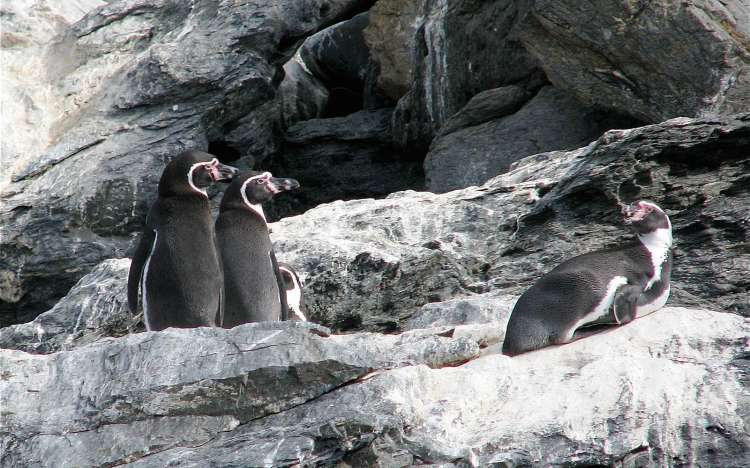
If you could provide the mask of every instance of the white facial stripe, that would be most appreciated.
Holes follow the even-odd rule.
[[[199,188],[194,184],[193,179],[193,171],[197,168],[202,166],[206,164],[205,162],[200,162],[202,163],[197,163],[192,165],[188,173],[188,182],[192,189],[199,193],[200,193],[208,198],[208,196],[205,190]],[[215,160],[215,159],[211,161],[213,162]]]
[[[266,223],[266,218],[262,206],[259,204],[254,204],[249,201],[246,194],[246,189],[248,184],[255,180],[271,177],[271,173],[265,171],[264,173],[248,178],[243,184],[240,189],[241,195],[245,204],[252,210],[261,217],[261,219]]]
[[[608,312],[614,301],[615,293],[620,286],[627,284],[627,278],[623,276],[616,276],[610,280],[605,293],[601,300],[592,311],[577,321],[569,331],[569,336],[567,336],[567,340],[572,339],[574,332],[580,327],[588,323],[590,323],[604,316]]]
[[[293,290],[286,290],[288,308],[293,311],[298,318],[302,321],[307,321],[307,320],[301,309],[301,286],[296,275],[292,273],[289,269],[280,266],[279,269],[284,272],[287,272],[292,279],[293,285]]]
[[[148,296],[146,286],[147,277],[151,258],[154,252],[158,238],[158,231],[154,230],[155,237],[145,265],[141,280],[142,301],[143,305],[143,318],[147,331],[151,331],[150,329],[148,315],[148,307],[147,298]]]

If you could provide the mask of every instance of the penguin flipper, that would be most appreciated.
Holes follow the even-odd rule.
[[[286,286],[283,278],[279,268],[278,262],[275,256],[274,250],[272,248],[269,253],[271,260],[272,266],[276,279],[278,286],[279,292],[279,296],[281,307],[281,315],[280,320],[285,321],[289,320],[289,311],[286,293]]]
[[[636,316],[637,307],[638,301],[643,292],[642,286],[632,285],[623,285],[616,291],[613,303],[613,312],[615,320],[619,324],[624,324],[633,320]]]
[[[155,238],[155,232],[151,229],[147,227],[142,234],[138,245],[134,253],[131,263],[128,276],[128,304],[130,312],[134,315],[137,311],[138,305],[138,294],[144,266],[150,254]]]

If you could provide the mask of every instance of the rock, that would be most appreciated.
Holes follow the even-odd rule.
[[[322,119],[314,119],[296,123],[287,130],[283,151],[277,156],[270,171],[281,176],[292,176],[300,182],[301,189],[274,200],[268,212],[271,219],[300,213],[316,205],[337,200],[370,197],[382,197],[394,191],[424,186],[420,161],[394,148],[391,138],[391,121],[392,109],[382,109],[375,111],[360,111],[345,117]]]
[[[5,372],[1,387],[15,390],[21,381],[36,392],[4,391],[0,395],[20,411],[5,416],[10,432],[3,435],[3,464],[71,466],[131,463],[133,467],[160,466],[288,466],[292,465],[393,466],[493,466],[590,465],[607,466],[744,466],[750,463],[750,438],[745,431],[750,407],[747,339],[750,320],[735,315],[699,310],[668,308],[621,327],[563,346],[549,348],[512,358],[494,353],[457,367],[432,368],[418,364],[368,374],[366,368],[384,364],[382,358],[399,351],[398,337],[367,335],[323,338],[296,324],[270,329],[247,325],[229,331],[201,329],[140,334],[49,356],[31,356],[17,351],[0,351]],[[446,347],[453,339],[431,337]],[[90,362],[107,363],[93,369]]]
[[[471,97],[482,91],[515,84],[534,91],[545,81],[534,59],[522,46],[518,37],[518,22],[523,12],[514,1],[483,2],[479,0],[459,0],[448,2],[419,2],[414,19],[409,19],[415,36],[409,41],[411,53],[411,85],[409,91],[399,100],[394,118],[395,140],[402,146],[427,150],[432,139],[445,122],[465,105]],[[402,41],[403,34],[395,32],[384,36],[390,39],[380,49],[399,51],[402,46],[390,44]],[[402,23],[372,19],[385,27],[398,27]],[[415,10],[411,2],[404,2],[403,11],[408,14]]]
[[[54,112],[41,109],[45,122],[31,120],[39,151],[8,155],[17,162],[10,176],[13,182],[3,189],[0,219],[0,326],[27,321],[47,310],[81,278],[103,259],[125,256],[132,247],[132,234],[141,228],[156,191],[156,182],[166,161],[186,148],[207,149],[212,142],[226,144],[224,130],[275,97],[275,89],[281,76],[279,68],[292,56],[297,43],[322,27],[355,14],[371,5],[370,0],[337,0],[318,3],[256,0],[229,4],[215,0],[198,0],[189,4],[172,0],[136,0],[108,3],[89,13],[43,48],[43,56],[33,74],[37,88],[55,97],[50,103]]]
[[[582,106],[566,93],[553,87],[545,87],[532,99],[517,112],[510,115],[451,132],[453,128],[477,114],[482,115],[481,111],[475,111],[477,104],[461,111],[449,121],[450,127],[440,136],[433,140],[424,164],[428,191],[442,192],[483,183],[492,177],[508,170],[512,163],[526,156],[554,150],[572,149],[583,146],[596,139],[608,128],[618,127],[621,122],[627,127],[634,126],[625,119],[619,120],[591,108]],[[499,104],[510,107],[518,101],[505,104],[503,95]],[[514,94],[520,94],[523,90],[516,90]]]
[[[495,292],[491,292],[474,296],[427,304],[414,314],[405,325],[405,330],[421,329],[438,327],[494,323],[507,323],[510,314],[517,298]]]
[[[311,74],[302,61],[298,53],[288,62],[284,66],[285,76],[279,87],[282,103],[282,121],[285,129],[297,122],[322,117],[328,101],[329,92],[320,80]]]
[[[411,56],[418,27],[417,18],[421,0],[379,0],[370,11],[369,22],[363,32],[365,40],[374,61],[379,64],[379,73],[377,79],[377,87],[394,102],[404,96],[411,86],[413,67]]]
[[[745,2],[724,2],[716,0],[704,0],[682,4],[667,2],[636,3],[623,1],[598,2],[594,5],[571,0],[562,2],[541,0],[525,2],[532,10],[519,29],[522,42],[540,63],[552,83],[569,92],[580,101],[630,115],[647,122],[657,122],[676,117],[698,117],[715,113],[728,114],[746,111],[750,98],[750,77],[748,61],[750,54],[750,6]]]
[[[127,304],[127,279],[130,263],[129,259],[114,259],[102,262],[76,284],[69,293],[50,310],[36,317],[32,322],[0,328],[0,349],[12,349],[35,353],[46,354],[74,348],[93,342],[103,337],[113,337],[122,336],[132,331],[143,330],[143,326],[138,317],[132,317]]]
[[[521,87],[513,85],[489,90],[483,91],[472,97],[464,107],[448,119],[440,130],[440,135],[446,135],[459,130],[503,117],[517,112],[530,98],[531,94]]]
[[[670,305],[699,305],[748,315],[750,299],[745,283],[750,260],[743,252],[750,226],[750,195],[746,169],[750,145],[750,114],[716,120],[680,119],[630,130],[611,130],[587,147],[573,151],[542,153],[516,162],[509,173],[495,177],[482,186],[441,194],[408,191],[394,194],[382,200],[357,200],[320,205],[302,215],[271,224],[277,258],[293,265],[305,283],[305,302],[312,320],[338,330],[399,331],[423,305],[490,291],[519,296],[534,280],[567,258],[592,250],[614,246],[633,238],[622,222],[616,199],[630,201],[639,198],[653,199],[668,212],[674,227],[675,257]]]
[[[326,328],[300,322],[243,325],[230,330],[214,328],[180,329],[141,333],[117,339],[108,339],[70,351],[46,355],[31,355],[20,351],[0,350],[3,373],[0,382],[0,401],[3,409],[2,464],[10,466],[97,466],[127,463],[173,448],[205,444],[221,434],[268,415],[280,412],[318,398],[338,387],[354,383],[374,370],[410,365],[444,366],[460,363],[478,355],[478,344],[465,338],[451,338],[427,334],[394,336],[367,334],[328,337]]]

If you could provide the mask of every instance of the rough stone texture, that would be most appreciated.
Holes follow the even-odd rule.
[[[108,339],[70,351],[41,356],[7,350],[0,351],[2,374],[0,389],[3,429],[0,433],[0,463],[4,466],[111,466],[135,460],[172,448],[206,444],[220,434],[268,415],[297,406],[365,376],[373,370],[424,364],[433,367],[460,363],[479,355],[479,345],[466,337],[452,338],[427,333],[390,336],[371,334],[327,337],[327,330],[314,324],[287,322],[243,325],[230,330],[205,328],[142,333],[117,339]]]
[[[344,116],[363,108],[364,97],[371,59],[369,50],[363,36],[363,30],[368,26],[369,12],[364,12],[348,20],[334,25],[308,38],[299,49],[300,57],[311,74],[322,82],[331,93],[323,117]]]
[[[513,358],[493,353],[457,367],[439,367],[453,359],[476,355],[477,346],[466,340],[419,333],[391,336],[363,334],[324,338],[324,330],[303,324],[245,325],[232,330],[200,329],[138,334],[48,356],[35,356],[16,351],[0,351],[3,373],[0,384],[3,412],[2,466],[30,465],[63,467],[129,463],[133,467],[264,466],[320,465],[363,466],[409,466],[431,464],[446,466],[581,466],[672,466],[741,467],[750,463],[750,439],[745,429],[750,421],[749,320],[735,315],[678,308],[667,308],[625,326],[560,347],[552,347]],[[424,365],[426,356],[442,355],[441,360]]]
[[[247,2],[154,0],[128,0],[110,3],[92,11],[44,47],[45,58],[34,72],[38,87],[60,96],[41,131],[39,152],[10,156],[15,162],[11,184],[4,188],[0,219],[0,326],[28,320],[51,307],[77,280],[103,259],[124,256],[131,244],[131,233],[139,231],[154,195],[162,167],[168,159],[186,148],[207,149],[212,141],[223,141],[225,130],[253,110],[272,99],[281,76],[279,68],[292,56],[296,45],[310,33],[372,5],[370,0],[251,1]]]
[[[292,176],[300,182],[301,189],[274,200],[268,211],[272,218],[300,213],[313,206],[334,200],[385,196],[393,191],[423,187],[423,178],[420,160],[395,149],[391,139],[391,121],[392,109],[382,109],[375,111],[360,111],[345,117],[322,119],[312,119],[294,124],[287,130],[283,151],[276,157],[270,171],[281,176]]]
[[[79,281],[64,298],[59,301],[52,309],[38,316],[31,322],[0,328],[0,349],[14,349],[28,352],[45,354],[69,349],[93,342],[103,337],[116,337],[144,329],[139,317],[132,317],[127,305],[127,279],[130,263],[130,259],[113,259],[101,263]]]
[[[427,304],[414,314],[405,325],[405,330],[421,329],[445,326],[456,326],[474,324],[501,323],[506,324],[517,298],[496,292],[491,292],[468,297]]]
[[[517,24],[523,13],[513,0],[486,2],[479,0],[451,0],[433,1],[418,1],[415,18],[409,20],[415,35],[407,43],[411,51],[411,85],[409,90],[399,101],[394,118],[395,140],[403,146],[427,149],[431,140],[446,120],[463,107],[471,97],[482,91],[517,83],[533,91],[544,82],[535,60],[522,46],[518,38]],[[398,56],[404,33],[395,32],[384,36],[390,39],[378,47],[382,50],[394,51],[389,55]],[[381,28],[399,28],[401,23],[386,20],[380,20]],[[413,14],[414,5],[409,2],[403,2],[403,15]]]
[[[282,122],[285,128],[299,121],[322,117],[330,93],[319,79],[311,74],[297,53],[293,58],[284,65],[285,76],[279,87],[282,103]]]
[[[517,112],[502,118],[491,120],[448,133],[456,125],[466,121],[468,116],[485,115],[483,111],[475,112],[476,105],[469,104],[448,122],[451,126],[440,136],[434,139],[424,163],[427,189],[436,192],[443,192],[472,185],[478,185],[496,175],[507,171],[512,163],[527,156],[548,151],[579,148],[596,139],[606,130],[620,123],[617,119],[595,110],[581,105],[566,93],[553,87],[545,87]],[[488,103],[485,98],[481,102]]]
[[[513,114],[519,110],[533,95],[520,86],[511,85],[480,92],[472,97],[464,107],[448,119],[440,129],[439,135],[446,135],[459,130]]]
[[[385,95],[395,101],[401,98],[411,87],[412,71],[413,67],[411,57],[418,28],[417,16],[422,0],[379,0],[370,11],[369,23],[363,32],[367,44],[374,61],[379,64],[380,72],[377,78],[377,86]]]
[[[539,61],[551,81],[583,102],[619,111],[648,122],[658,122],[679,116],[696,117],[713,113],[729,114],[746,111],[750,102],[750,3],[746,1],[725,2],[718,0],[637,2],[614,0],[596,2],[530,0],[518,3],[530,5],[531,13],[519,29],[523,44]]]
[[[621,221],[617,200],[650,199],[660,204],[672,218],[675,240],[675,263],[671,304],[694,305],[749,315],[750,259],[746,248],[750,227],[750,115],[717,120],[679,119],[637,129],[609,131],[593,144],[572,152],[554,152],[531,156],[517,163],[510,172],[490,180],[484,185],[439,195],[426,192],[402,192],[381,200],[360,200],[330,203],[272,225],[277,257],[295,267],[305,281],[305,302],[312,319],[338,330],[365,329],[386,331],[399,329],[422,305],[489,290],[518,295],[537,278],[567,258],[591,250],[618,245],[633,236]]]

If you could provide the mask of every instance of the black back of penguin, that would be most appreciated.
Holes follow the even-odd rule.
[[[146,330],[161,330],[168,327],[220,326],[222,309],[222,273],[219,262],[206,188],[217,181],[230,179],[238,172],[235,168],[222,164],[210,154],[198,151],[187,151],[175,157],[165,168],[159,183],[158,197],[150,209],[144,230],[132,261],[128,281],[128,300],[131,311],[136,312],[139,288],[141,293]]]
[[[298,182],[293,179],[274,178],[270,173],[251,171],[235,179],[224,194],[215,226],[219,250],[223,267],[225,306],[223,326],[229,328],[245,323],[264,321],[278,321],[286,318],[286,298],[283,284],[273,250],[264,213],[261,204],[269,200],[279,193],[299,187]]]
[[[555,344],[567,343],[591,333],[586,327],[599,324],[621,324],[660,309],[668,299],[672,259],[671,254],[671,226],[665,213],[653,203],[642,201],[633,204],[625,210],[625,223],[631,225],[639,238],[637,242],[618,248],[591,252],[567,260],[543,276],[520,297],[511,314],[506,331],[503,353],[513,355]]]

